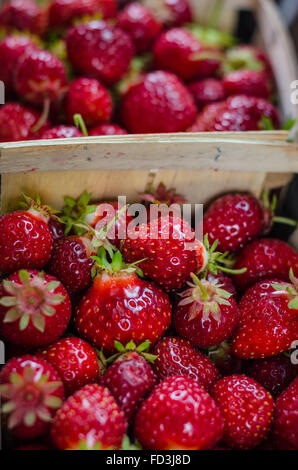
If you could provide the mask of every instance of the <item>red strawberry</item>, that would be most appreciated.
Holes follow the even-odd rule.
[[[33,51],[37,49],[37,45],[28,37],[24,35],[16,36],[8,36],[0,42],[0,80],[5,84],[5,91],[7,95],[12,90],[13,84],[13,72],[17,63],[21,56],[25,54],[29,54]]]
[[[122,250],[124,258],[129,262],[134,262],[146,258],[139,265],[145,275],[159,284],[168,291],[180,289],[190,277],[191,273],[200,271],[205,268],[208,258],[205,247],[200,241],[195,239],[195,235],[188,223],[176,215],[169,216],[162,216],[147,223],[129,230],[127,238],[123,241]]]
[[[85,122],[86,126],[92,126],[96,124],[105,122],[110,119],[112,112],[112,100],[108,90],[96,79],[86,78],[77,78],[70,84],[66,100],[66,114],[69,123],[73,123],[73,118],[75,114],[80,114]]]
[[[215,365],[216,367],[223,376],[228,376],[240,373],[243,371],[244,361],[234,355],[230,344],[226,341],[219,345],[208,349],[208,355],[209,357]]]
[[[56,240],[64,237],[64,228],[65,228],[64,224],[59,221],[56,217],[50,217],[48,224],[48,226],[51,232],[53,240]]]
[[[26,206],[28,203],[28,209],[24,210],[19,210],[5,214],[0,217],[0,269],[8,274],[13,272],[21,268],[34,268],[39,269],[43,268],[48,261],[51,255],[52,243],[52,236],[47,224],[50,216],[50,209],[46,206],[41,206],[39,202],[34,201],[26,197]]]
[[[104,256],[97,261],[99,271],[93,281],[93,285],[82,299],[77,309],[75,321],[79,334],[97,346],[111,352],[115,351],[115,340],[125,344],[132,340],[138,345],[146,339],[154,343],[160,338],[169,326],[171,319],[171,307],[168,296],[155,284],[140,279],[134,271],[135,267],[122,265],[122,258],[120,252],[116,252],[110,265]]]
[[[48,139],[67,138],[81,137],[83,136],[82,132],[78,130],[75,126],[71,126],[59,125],[61,126],[54,127],[49,129],[42,133],[40,138],[43,139]]]
[[[67,396],[71,395],[85,385],[98,382],[100,369],[96,352],[89,344],[80,338],[72,337],[66,337],[68,338],[63,338],[37,353],[37,357],[43,358],[53,366],[61,378],[64,386],[65,392]]]
[[[118,17],[118,26],[131,35],[138,53],[142,53],[151,49],[154,42],[157,38],[161,31],[162,26],[154,17],[149,9],[137,2],[133,2],[125,7]]]
[[[256,446],[265,438],[269,431],[273,417],[274,403],[272,396],[260,385],[252,379],[242,375],[234,375],[222,379],[215,384],[211,393],[219,407],[225,422],[223,441],[224,444],[233,449],[250,449]]]
[[[242,68],[261,71],[265,73],[271,79],[273,74],[272,69],[269,58],[262,50],[255,46],[244,44],[240,44],[229,49],[226,54],[227,59],[227,63],[224,65],[228,73],[233,70],[244,69]]]
[[[127,131],[116,124],[111,124],[108,123],[104,124],[100,124],[95,126],[89,130],[88,135],[90,136],[111,135],[123,135],[127,134]]]
[[[3,280],[0,290],[0,327],[1,335],[7,340],[17,345],[32,347],[37,347],[47,345],[56,340],[63,334],[67,327],[71,316],[71,307],[69,298],[65,289],[56,278],[47,274],[33,270],[21,270],[9,276],[7,280]]]
[[[75,20],[81,18],[91,16],[95,14],[101,14],[104,19],[112,18],[116,18],[117,9],[116,0],[53,0],[49,6],[49,11],[48,9],[50,28],[63,28],[72,25]]]
[[[182,300],[179,302],[174,311],[174,322],[175,328],[179,335],[187,339],[197,347],[205,348],[215,346],[228,339],[238,323],[239,317],[239,311],[236,303],[231,294],[222,289],[222,285],[216,280],[211,282],[204,279],[200,280],[193,274],[191,275],[193,282],[188,282],[189,288],[180,294]]]
[[[279,113],[276,107],[272,105],[269,101],[261,97],[257,97],[242,95],[230,96],[226,101],[227,107],[232,111],[237,110],[242,113],[244,112],[248,113],[256,119],[258,125],[258,129],[262,129],[264,127],[262,123],[262,116],[266,117],[270,119],[275,129],[279,129],[281,124],[280,119]]]
[[[220,65],[220,57],[218,52],[214,50],[209,50],[202,46],[196,38],[188,31],[182,28],[174,28],[163,33],[157,41],[154,47],[154,56],[157,68],[171,71],[184,80],[192,80],[198,77],[205,78],[212,76],[216,73]]]
[[[189,85],[189,90],[193,96],[194,99],[199,109],[201,109],[205,106],[213,103],[222,101],[226,98],[226,94],[223,83],[219,80],[214,78],[207,78],[207,79],[195,81]]]
[[[42,34],[46,27],[46,16],[44,10],[41,9],[35,1],[29,0],[10,0],[4,4],[0,10],[0,26],[9,31],[14,30],[28,31],[34,34]]]
[[[298,281],[291,275],[292,283],[288,283],[278,280],[271,281],[267,280],[262,281],[249,288],[241,300],[239,305],[240,313],[240,321],[233,340],[233,351],[238,356],[245,359],[262,358],[275,355],[287,351],[291,346],[292,342],[298,338],[298,307],[297,302],[298,290]]]
[[[242,69],[240,70],[232,71],[223,78],[223,84],[227,95],[238,95],[243,94],[249,96],[257,96],[267,98],[272,94],[271,85],[268,80],[268,77],[262,72],[256,70]]]
[[[0,142],[4,142],[28,140],[32,140],[38,138],[42,132],[48,129],[49,125],[46,121],[38,132],[34,132],[36,125],[40,122],[41,116],[39,112],[34,109],[15,103],[7,103],[0,108]]]
[[[276,411],[273,432],[277,446],[281,449],[286,450],[298,450],[298,378],[296,378],[294,382],[288,387],[276,401]]]
[[[298,367],[293,365],[288,357],[281,355],[276,356],[263,359],[257,359],[249,363],[246,369],[246,374],[251,377],[259,383],[271,393],[275,397],[281,394],[290,384],[295,378],[298,372]]]
[[[198,381],[200,385],[204,386],[207,390],[220,378],[220,374],[210,359],[205,355],[193,348],[189,342],[183,339],[176,337],[165,337],[157,343],[153,350],[153,354],[158,355],[153,364],[153,368],[157,376],[160,380],[164,380],[165,378],[177,375],[181,375],[188,376],[194,380]]]
[[[71,63],[78,72],[82,74],[92,76],[109,84],[113,84],[121,79],[128,70],[134,51],[134,47],[130,36],[119,28],[110,25],[104,21],[92,21],[88,23],[80,24],[69,30],[66,39],[68,57]]]
[[[86,443],[87,449],[91,449],[99,444],[102,450],[113,448],[114,449],[119,449],[126,431],[127,425],[123,413],[107,388],[95,384],[93,385],[87,385],[80,389],[75,394],[68,398],[56,414],[52,424],[51,435],[54,443],[60,450],[77,449],[81,444]]]
[[[141,406],[135,421],[135,434],[137,439],[145,448],[153,450],[199,450],[212,449],[221,438],[223,429],[223,421],[219,411],[214,401],[201,385],[190,377],[180,376],[175,376],[167,379],[157,386]]]
[[[239,253],[236,259],[235,269],[246,268],[246,272],[233,277],[236,287],[243,291],[260,280],[265,279],[276,278],[288,281],[290,268],[293,269],[295,276],[298,276],[298,254],[286,243],[282,241],[273,239],[268,239],[264,238],[253,242],[243,248]]]
[[[160,71],[156,71],[146,75],[142,81],[129,89],[123,98],[121,110],[122,119],[126,128],[133,133],[147,133],[180,132],[185,131],[194,121],[196,117],[197,111],[192,98],[186,87],[183,84],[176,76],[168,72]]]
[[[167,26],[177,26],[185,23],[189,23],[193,20],[191,8],[188,0],[142,0],[142,3],[151,10],[157,19],[157,20]]]
[[[156,384],[157,380],[155,375],[147,359],[147,357],[154,361],[154,356],[149,355],[145,352],[151,344],[147,341],[136,348],[132,341],[125,347],[117,344],[120,354],[113,364],[109,366],[105,372],[100,378],[100,384],[106,386],[110,391],[124,413],[128,422],[130,422],[143,399],[148,395]]]
[[[21,439],[32,439],[44,434],[48,431],[50,422],[57,408],[61,406],[64,397],[63,386],[57,373],[51,365],[44,360],[29,355],[11,359],[3,368],[0,375],[0,390],[4,403],[2,407],[2,413],[9,415],[7,425],[9,430],[16,436]]]

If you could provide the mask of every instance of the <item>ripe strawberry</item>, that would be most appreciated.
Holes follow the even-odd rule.
[[[243,69],[233,71],[226,75],[223,79],[223,83],[225,91],[228,95],[238,95],[243,94],[249,96],[257,96],[267,98],[272,94],[271,85],[268,80],[268,77],[263,72],[255,70]]]
[[[157,357],[153,364],[153,368],[159,380],[163,380],[168,377],[179,375],[188,376],[194,380],[198,381],[198,383],[208,390],[220,377],[220,374],[210,359],[205,355],[198,351],[186,340],[176,337],[165,337],[158,342],[154,347],[153,352]]]
[[[96,124],[105,122],[110,119],[112,112],[112,100],[109,92],[98,80],[90,78],[85,78],[81,77],[76,79],[70,84],[66,100],[66,114],[69,123],[73,123],[73,118],[75,114],[80,114],[85,122],[86,126],[92,126]]]
[[[199,80],[194,82],[189,85],[189,89],[199,109],[201,109],[205,106],[213,103],[222,101],[226,98],[226,94],[223,83],[219,80],[214,78],[206,78],[208,79]]]
[[[214,401],[201,385],[190,377],[180,376],[175,376],[166,379],[154,389],[151,395],[145,400],[137,414],[135,422],[135,434],[137,439],[145,448],[153,450],[199,450],[212,449],[221,438],[223,430],[223,421],[219,411]]]
[[[227,50],[226,54],[226,58],[225,69],[227,73],[231,71],[246,68],[244,69],[256,70],[260,71],[266,74],[270,80],[273,75],[272,69],[269,58],[264,52],[264,51],[255,46],[250,45],[246,44],[241,44],[231,48]]]
[[[175,74],[184,80],[192,80],[199,77],[206,78],[214,75],[217,71],[220,65],[220,53],[214,50],[209,50],[202,46],[196,38],[188,31],[182,28],[173,28],[163,33],[155,44],[153,52],[156,65],[158,69],[167,70]]]
[[[0,218],[0,269],[6,273],[9,274],[21,268],[34,268],[39,269],[43,268],[48,261],[51,255],[52,243],[52,235],[47,225],[50,215],[50,209],[46,206],[41,206],[40,201],[36,202],[27,197],[25,205],[29,208],[4,214]]]
[[[288,450],[298,450],[298,378],[296,378],[292,384],[288,387],[276,401],[276,411],[273,432],[276,443],[279,449]]]
[[[193,17],[190,5],[188,0],[142,0],[142,3],[152,11],[157,20],[163,24],[168,27],[174,26],[178,26],[182,24],[189,23],[193,20]]]
[[[237,110],[241,113],[245,112],[250,114],[257,121],[258,129],[262,129],[264,127],[262,121],[262,116],[269,118],[272,122],[275,129],[279,129],[281,124],[280,119],[279,113],[276,107],[272,105],[269,101],[261,97],[257,97],[242,95],[237,95],[229,97],[226,101],[227,105],[229,109],[234,111]]]
[[[104,124],[100,124],[93,127],[89,130],[88,135],[90,136],[111,135],[123,135],[127,134],[127,131],[116,124],[111,124],[108,123]]]
[[[133,40],[137,53],[143,53],[151,49],[155,41],[161,32],[162,26],[154,17],[149,9],[141,4],[136,2],[133,2],[126,6],[122,12],[118,15],[118,26],[128,33],[129,33]]]
[[[246,268],[246,272],[233,277],[233,281],[238,289],[243,291],[257,282],[263,279],[276,278],[287,281],[289,280],[289,271],[291,267],[296,277],[298,274],[298,254],[286,243],[279,240],[263,238],[255,241],[244,247],[239,253],[236,259],[235,269]]]
[[[233,340],[233,351],[238,357],[246,359],[261,358],[272,356],[287,351],[291,346],[292,342],[298,338],[298,313],[297,296],[298,280],[291,275],[291,279],[292,283],[288,283],[278,280],[271,281],[267,280],[262,281],[249,288],[242,298],[239,305],[240,313],[240,321]]]
[[[91,449],[99,443],[102,450],[113,448],[114,449],[119,449],[121,445],[127,426],[123,413],[112,396],[108,389],[96,384],[84,386],[73,395],[68,398],[56,414],[52,424],[51,433],[52,439],[57,448],[62,450],[73,449],[77,449],[82,443],[86,443],[87,449]]]
[[[72,25],[76,19],[95,15],[96,14],[100,14],[105,19],[116,17],[117,9],[116,0],[53,0],[49,6],[48,12],[49,18],[49,23],[51,28],[64,28]]]
[[[122,250],[125,260],[129,262],[135,262],[141,259],[146,258],[139,265],[145,275],[159,284],[168,291],[176,290],[182,287],[189,278],[192,272],[197,272],[205,268],[207,261],[207,254],[204,245],[199,241],[195,239],[195,235],[188,223],[176,215],[161,216],[161,217],[140,225],[128,231],[128,236],[122,243]]]
[[[89,344],[80,338],[72,337],[63,338],[37,353],[36,356],[42,358],[51,364],[59,374],[62,380],[64,386],[65,392],[67,396],[71,395],[76,391],[88,384],[98,382],[100,369],[96,352]]]
[[[2,398],[4,402],[2,408],[2,413],[9,415],[7,426],[10,431],[17,437],[21,439],[32,439],[44,434],[48,431],[50,422],[57,408],[61,407],[64,396],[63,386],[59,376],[52,366],[44,360],[28,355],[11,359],[3,368],[0,374],[0,389]]]
[[[50,217],[48,224],[48,226],[51,232],[53,240],[56,240],[64,237],[64,229],[65,227],[63,223],[55,217]]]
[[[46,122],[41,126],[38,132],[34,132],[36,125],[40,122],[41,116],[39,112],[32,108],[26,107],[16,103],[7,103],[0,108],[0,142],[6,142],[28,140],[32,140],[38,138],[50,125]]]
[[[155,357],[146,353],[151,343],[147,341],[136,348],[135,344],[131,341],[124,349],[123,345],[117,344],[120,354],[112,365],[111,364],[100,378],[100,384],[108,388],[124,413],[128,423],[132,420],[138,407],[145,397],[149,394],[156,384],[157,379],[147,359],[154,361]]]
[[[68,31],[66,38],[68,57],[74,68],[81,74],[92,76],[110,85],[120,80],[127,72],[134,53],[134,47],[130,36],[119,28],[110,25],[104,21],[90,21],[92,22],[77,25]]]
[[[224,444],[233,449],[251,449],[260,443],[266,436],[269,432],[273,416],[274,406],[274,402],[272,396],[260,385],[252,379],[242,375],[235,375],[221,379],[217,382],[210,393],[218,405],[225,422],[223,441]]]
[[[244,361],[234,355],[230,343],[226,341],[217,346],[208,349],[208,355],[209,357],[215,365],[222,376],[228,376],[241,373],[244,367]]]
[[[162,336],[170,324],[171,320],[171,306],[168,296],[155,284],[140,279],[137,275],[133,266],[123,266],[121,252],[115,252],[110,265],[107,261],[105,255],[97,259],[98,273],[94,278],[92,286],[82,299],[77,309],[75,320],[77,329],[80,335],[94,344],[109,352],[115,351],[115,340],[125,344],[132,340],[138,345],[147,339],[153,344]]]
[[[236,299],[237,297],[237,291],[232,279],[229,277],[219,272],[215,275],[210,272],[208,272],[206,279],[210,282],[218,281],[222,286],[223,289],[229,293]]]
[[[48,139],[67,138],[82,137],[83,135],[81,131],[79,130],[74,126],[70,126],[60,125],[61,126],[54,127],[49,129],[42,133],[40,138],[43,139]]]
[[[283,355],[276,356],[263,359],[257,359],[249,363],[246,369],[246,374],[258,382],[265,388],[275,397],[281,394],[290,384],[295,378],[298,372],[298,367],[292,364],[289,358]]]
[[[46,25],[46,16],[44,11],[35,1],[29,0],[9,0],[0,8],[0,27],[1,27],[8,31],[16,30],[27,31],[33,34],[41,34],[45,31]]]
[[[63,334],[67,327],[71,316],[71,307],[69,298],[65,289],[56,278],[47,274],[33,270],[26,271],[24,269],[16,272],[3,281],[0,290],[0,328],[1,334],[6,340],[18,345],[32,347],[37,347],[47,345],[56,340]]]

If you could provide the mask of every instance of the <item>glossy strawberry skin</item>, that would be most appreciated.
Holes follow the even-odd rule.
[[[90,23],[80,24],[69,30],[66,39],[68,58],[76,70],[81,74],[94,77],[108,84],[113,84],[122,78],[127,71],[134,53],[134,47],[130,36],[119,28],[110,25],[103,21],[91,21]]]
[[[82,299],[77,309],[75,321],[77,329],[80,335],[92,343],[108,352],[115,352],[114,342],[119,340],[122,344],[126,344],[132,339],[137,345],[148,339],[153,345],[163,334],[170,324],[171,318],[171,306],[167,295],[157,286],[152,283],[139,279],[136,274],[128,274],[124,273],[112,275],[103,273],[94,278],[93,285]]]
[[[52,243],[52,235],[46,223],[34,215],[24,211],[20,210],[5,214],[0,217],[0,269],[6,273],[9,274],[19,269],[24,268],[40,269],[44,267],[51,255]]]
[[[199,450],[212,449],[221,438],[223,427],[223,421],[219,411],[213,400],[203,387],[190,377],[180,376],[174,376],[165,380],[155,388],[150,396],[145,400],[137,414],[135,422],[135,434],[137,439],[145,448],[153,450]]]
[[[75,19],[81,18],[85,16],[91,16],[97,13],[101,14],[104,19],[112,18],[116,18],[117,9],[116,0],[72,0],[71,2],[68,0],[53,0],[48,8],[49,21],[51,28],[64,28],[72,25]]]
[[[228,73],[223,79],[223,84],[227,95],[238,95],[257,96],[265,98],[269,97],[271,93],[271,88],[268,82],[268,77],[262,72],[254,70],[241,69]]]
[[[236,64],[236,69],[251,68],[257,66],[257,70],[259,70],[266,74],[269,79],[272,79],[273,73],[271,64],[269,58],[265,53],[265,52],[256,46],[252,45],[244,44],[240,44],[230,48],[227,52],[227,57],[228,61],[232,63],[232,68],[235,68],[235,62]]]
[[[186,340],[176,337],[165,337],[156,344],[152,353],[158,356],[153,365],[153,368],[159,380],[163,380],[169,377],[179,375],[187,376],[198,382],[201,385],[207,390],[220,378],[220,374],[210,359],[206,356],[197,350]]]
[[[3,27],[9,31],[14,30],[28,31],[33,34],[41,34],[44,32],[46,25],[46,17],[44,12],[34,1],[28,0],[11,0],[3,5],[0,11],[0,27]]]
[[[68,338],[63,338],[37,353],[37,356],[45,360],[51,364],[59,374],[63,383],[66,395],[67,397],[86,385],[98,382],[99,378],[99,365],[96,351],[86,342],[80,338],[72,337],[66,337]]]
[[[58,374],[54,368],[45,360],[30,355],[26,355],[21,357],[12,359],[2,368],[0,375],[0,384],[3,385],[10,384],[10,377],[12,373],[17,373],[23,378],[25,369],[29,368],[34,371],[33,376],[33,383],[36,383],[44,375],[48,375],[48,382],[56,382],[58,386],[52,391],[48,392],[48,396],[56,397],[62,401],[64,398],[64,392],[62,383]],[[49,429],[49,422],[44,420],[37,416],[35,422],[32,426],[28,426],[23,422],[18,424],[11,429],[12,434],[21,439],[34,439],[46,433]],[[29,411],[34,410],[34,412],[39,404],[38,399],[38,391],[31,385],[32,381],[30,381],[27,385],[25,384],[19,396],[18,405],[16,409],[18,412],[20,406]],[[48,406],[46,407],[50,417],[54,416],[56,409]],[[26,399],[26,394],[31,394],[33,397],[33,402]],[[5,394],[3,392],[2,401],[4,401]],[[40,397],[42,399],[42,392]]]
[[[90,136],[111,135],[126,135],[128,131],[115,124],[108,123],[104,124],[100,124],[93,127],[89,130],[88,135]]]
[[[146,75],[142,81],[129,89],[123,98],[121,109],[122,120],[126,128],[133,133],[151,133],[180,132],[184,131],[194,122],[197,112],[193,99],[187,89],[179,79],[171,73],[163,71],[156,71]]]
[[[256,446],[265,438],[269,431],[273,417],[274,405],[273,399],[269,392],[256,382],[244,375],[234,375],[222,379],[215,384],[211,392],[211,394],[219,407],[225,422],[223,441],[224,444],[233,449],[250,449]]]
[[[273,432],[276,443],[279,449],[286,450],[298,450],[298,378],[296,378],[292,384],[288,387],[276,401],[276,411]]]
[[[42,133],[41,137],[39,138],[44,139],[49,139],[66,138],[83,137],[83,136],[82,132],[77,129],[76,127],[72,126],[67,126],[62,125],[49,129]]]
[[[148,395],[156,384],[157,380],[155,375],[149,363],[141,356],[135,352],[131,352],[122,355],[112,364],[100,378],[100,384],[108,388],[124,413],[128,422],[130,422],[143,399]]]
[[[72,294],[79,292],[87,288],[91,282],[91,269],[95,261],[89,258],[91,253],[87,252],[86,246],[81,238],[77,236],[68,236],[54,241],[52,255],[47,268],[48,272],[57,277],[63,284],[69,293]]]
[[[194,82],[189,85],[189,89],[199,109],[205,108],[204,106],[217,102],[222,102],[226,97],[226,93],[222,81],[215,78],[205,78],[207,79],[199,80]]]
[[[48,226],[51,232],[53,240],[59,239],[64,237],[64,232],[65,226],[55,217],[50,217],[48,224]]]
[[[233,252],[237,251],[244,246],[261,235],[264,222],[264,214],[259,202],[254,196],[247,194],[229,194],[219,198],[211,204],[203,219],[203,228],[204,234],[208,234],[208,239],[211,244],[218,240],[218,250],[222,252]]]
[[[63,334],[67,327],[71,316],[71,307],[69,298],[65,289],[61,283],[58,284],[60,285],[53,290],[53,294],[63,296],[64,299],[59,304],[54,306],[55,312],[53,316],[44,316],[45,320],[44,332],[37,329],[30,318],[28,325],[24,330],[20,330],[18,320],[8,323],[3,321],[5,315],[11,307],[0,306],[0,331],[2,336],[8,341],[16,345],[33,348],[47,345],[56,340]],[[9,276],[7,280],[17,284],[22,284],[20,277],[19,271]],[[47,285],[50,281],[57,281],[56,278],[48,274],[44,274],[44,280],[43,285]],[[6,290],[2,282],[0,289],[0,298],[11,295]],[[37,270],[28,270],[31,279],[39,273]],[[24,296],[25,294],[25,287],[24,289]]]
[[[86,126],[92,126],[96,124],[106,122],[110,119],[112,112],[112,100],[108,90],[96,79],[86,78],[81,77],[76,79],[70,84],[66,100],[66,114],[69,123],[73,123],[73,118],[75,114],[81,114]]]
[[[120,448],[127,426],[125,418],[123,413],[112,396],[108,389],[96,384],[84,386],[73,395],[67,399],[54,418],[51,430],[51,436],[53,441],[57,448],[62,450],[73,449],[77,449],[81,441],[86,441],[87,445],[92,448],[96,443],[100,443],[102,450],[113,448]]]
[[[239,304],[240,314],[240,320],[232,342],[233,352],[239,357],[245,359],[249,359],[269,357],[287,351],[291,346],[292,342],[298,338],[298,310],[293,308],[289,308],[288,305],[291,299],[285,292],[277,292],[272,285],[274,281],[274,284],[287,287],[292,285],[279,280],[264,280],[254,285],[246,291]]]
[[[237,288],[242,292],[254,284],[264,279],[276,278],[287,281],[289,280],[289,271],[291,267],[296,277],[298,274],[298,254],[285,242],[275,239],[268,239],[265,238],[255,241],[243,248],[238,254],[234,268],[239,269],[244,267],[248,270],[242,274],[233,276],[233,280]]]
[[[173,291],[178,289],[183,286],[190,277],[191,273],[198,272],[205,265],[205,251],[201,243],[194,239],[194,233],[187,222],[176,216],[165,216],[153,220],[147,224],[142,224],[134,230],[132,235],[128,230],[128,235],[121,248],[124,258],[130,263],[147,258],[139,264],[145,275],[159,284],[167,291]]]
[[[7,103],[0,108],[0,142],[7,142],[29,140],[37,139],[44,131],[48,129],[49,125],[47,122],[42,127],[39,132],[35,133],[32,130],[39,120],[40,118],[40,113],[32,108],[26,107],[16,103]]]
[[[130,34],[133,40],[138,53],[143,53],[151,49],[154,42],[160,33],[163,26],[155,19],[150,10],[140,3],[134,2],[125,7],[123,11],[119,15],[117,20],[119,27]]]

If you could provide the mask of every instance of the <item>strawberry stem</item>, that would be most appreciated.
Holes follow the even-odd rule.
[[[274,216],[273,218],[273,222],[278,223],[279,223],[295,227],[298,227],[298,223],[294,220],[289,218],[277,216]]]
[[[87,128],[83,119],[82,115],[80,114],[75,114],[73,117],[74,123],[77,128],[82,132],[85,137],[88,137],[88,133]]]
[[[41,115],[37,122],[32,128],[32,132],[35,133],[42,128],[42,127],[46,122],[48,118],[50,109],[50,103],[51,103],[49,98],[46,98],[44,101],[43,106],[43,110]]]
[[[191,273],[191,277],[194,282],[200,289],[202,296],[202,300],[206,300],[210,297],[209,296],[207,291],[197,276],[193,273]]]

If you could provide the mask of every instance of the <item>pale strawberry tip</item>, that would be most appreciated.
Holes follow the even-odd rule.
[[[39,218],[47,224],[50,218],[54,216],[55,218],[58,212],[47,205],[42,204],[41,199],[39,195],[34,199],[22,193],[23,201],[19,202],[19,207],[23,210],[35,217]]]

